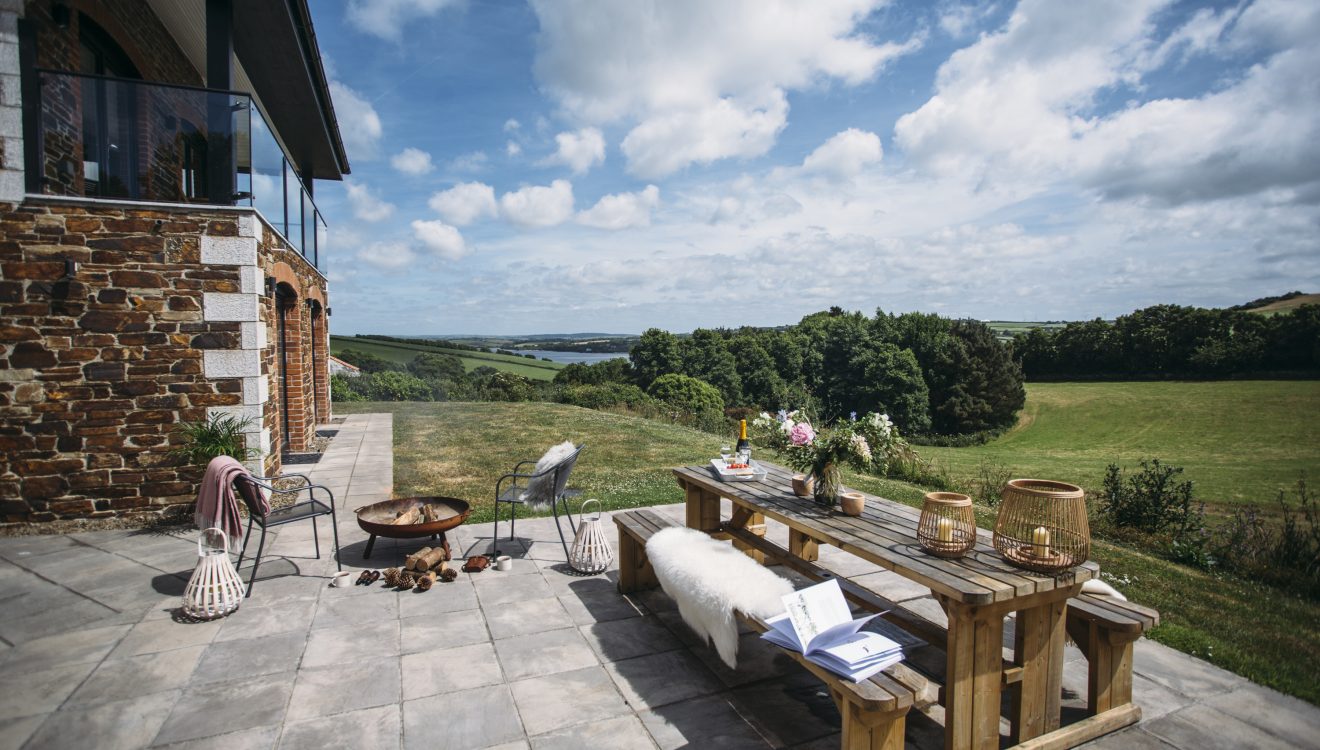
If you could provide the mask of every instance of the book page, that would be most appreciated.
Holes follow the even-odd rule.
[[[819,584],[803,589],[783,597],[789,620],[805,653],[811,649],[813,638],[841,624],[849,624],[852,620],[851,613],[837,581],[831,579]]]

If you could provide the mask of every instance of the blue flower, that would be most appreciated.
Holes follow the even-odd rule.
[[[857,412],[856,411],[852,411],[851,413],[850,411],[850,418],[849,416],[850,421],[856,421],[857,416]]]

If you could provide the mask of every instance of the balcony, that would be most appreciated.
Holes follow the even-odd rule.
[[[326,244],[326,225],[307,188],[253,98],[243,93],[38,69],[40,105],[36,122],[38,170],[29,170],[29,191],[43,194],[151,202],[253,206],[313,267],[320,268],[319,257]]]

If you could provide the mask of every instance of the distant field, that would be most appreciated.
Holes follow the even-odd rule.
[[[1015,429],[985,445],[963,448],[920,447],[920,452],[948,467],[960,483],[975,475],[983,459],[1005,465],[1015,474],[1070,481],[1097,491],[1108,462],[1136,468],[1139,459],[1157,457],[1163,462],[1185,468],[1185,477],[1195,481],[1197,498],[1210,503],[1272,503],[1279,488],[1292,488],[1303,471],[1314,485],[1320,475],[1320,381],[1223,381],[1207,382],[1048,383],[1027,385],[1027,404]]]
[[[1298,307],[1305,305],[1320,305],[1320,294],[1307,294],[1288,299],[1278,301],[1256,308],[1247,311],[1250,312],[1268,314],[1276,314],[1284,312],[1288,312]]]
[[[451,354],[461,359],[466,370],[470,372],[482,366],[488,366],[503,371],[510,372],[535,380],[551,380],[564,365],[546,361],[506,355],[436,347],[425,345],[336,336],[330,336],[331,353],[337,355],[346,348],[375,355],[400,364],[407,364],[420,353],[434,353]]]

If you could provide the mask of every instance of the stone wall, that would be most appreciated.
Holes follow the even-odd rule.
[[[178,445],[175,426],[221,410],[254,418],[248,444],[266,453],[258,468],[274,474],[279,468],[278,446],[283,438],[278,356],[278,327],[273,296],[266,292],[266,276],[281,276],[296,290],[298,303],[287,315],[295,337],[288,351],[301,368],[291,380],[290,449],[301,450],[314,432],[313,402],[328,398],[328,379],[318,372],[321,394],[310,393],[313,358],[310,333],[312,317],[325,298],[325,281],[249,208],[142,207],[33,197],[20,206],[0,205],[0,521],[12,523],[152,512],[193,502],[201,469],[182,465],[169,451]],[[317,335],[323,353],[325,327]]]

